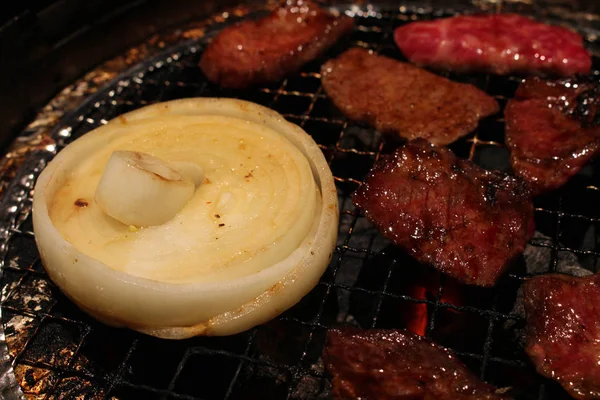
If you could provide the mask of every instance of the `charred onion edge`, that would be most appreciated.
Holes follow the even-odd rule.
[[[233,99],[211,98],[193,98],[154,104],[123,115],[111,121],[106,125],[76,140],[60,152],[47,166],[36,183],[33,200],[33,219],[35,238],[43,264],[50,277],[73,302],[97,319],[109,325],[129,328],[161,338],[180,339],[201,335],[226,335],[235,334],[272,319],[295,304],[315,286],[329,263],[336,243],[339,216],[337,194],[332,174],[320,149],[311,137],[299,127],[286,121],[280,114],[257,104]],[[87,143],[92,135],[98,137],[111,128],[128,121],[159,117],[164,114],[177,115],[219,115],[237,117],[265,125],[284,136],[303,153],[309,162],[322,199],[320,214],[304,243],[308,244],[307,250],[296,264],[273,285],[256,297],[230,310],[216,314],[207,320],[192,321],[177,312],[197,302],[196,307],[204,306],[198,296],[228,292],[276,268],[280,263],[271,266],[258,273],[225,282],[181,284],[165,283],[137,277],[110,268],[101,262],[82,253],[63,238],[54,226],[49,216],[48,204],[57,186],[55,175],[64,175],[74,154]],[[154,323],[147,323],[139,314],[149,312]],[[159,323],[171,317],[185,322],[169,324]],[[127,298],[137,300],[121,302],[119,293],[128,292]]]

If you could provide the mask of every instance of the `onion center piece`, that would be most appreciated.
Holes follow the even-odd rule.
[[[174,217],[191,197],[195,189],[195,184],[190,178],[182,174],[158,158],[145,153],[132,151],[114,151],[111,156],[105,168],[95,193],[95,201],[104,212],[124,224],[139,227],[163,224]]]

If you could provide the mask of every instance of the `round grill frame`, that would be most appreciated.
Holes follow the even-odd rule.
[[[328,381],[319,360],[325,329],[336,324],[358,321],[364,328],[386,326],[379,316],[391,304],[426,304],[430,310],[426,334],[435,338],[439,315],[447,311],[476,315],[486,321],[483,344],[479,352],[457,351],[458,355],[484,379],[504,387],[508,382],[494,382],[494,364],[531,373],[532,368],[523,354],[519,357],[506,357],[495,351],[498,329],[503,330],[508,324],[522,326],[523,316],[505,307],[501,291],[509,287],[515,289],[528,275],[512,269],[485,305],[455,305],[443,299],[446,281],[443,276],[433,299],[417,298],[394,290],[394,279],[406,262],[351,204],[347,196],[357,186],[372,163],[391,148],[375,130],[349,122],[333,106],[320,87],[318,68],[322,61],[344,50],[351,44],[370,48],[379,53],[403,59],[390,37],[394,27],[405,21],[451,15],[455,10],[407,6],[387,12],[384,7],[338,7],[357,17],[357,27],[348,40],[343,40],[323,58],[306,66],[301,73],[274,85],[247,91],[224,90],[205,81],[196,65],[203,46],[223,26],[247,15],[243,13],[222,15],[204,37],[175,45],[133,67],[92,95],[59,123],[51,133],[52,142],[34,152],[20,168],[0,204],[0,252],[3,276],[1,304],[6,335],[0,336],[2,357],[0,386],[6,399],[21,398],[24,392],[43,398],[85,397],[96,398],[121,398],[232,399],[261,379],[274,380],[273,394],[285,399],[318,398],[327,394]],[[272,323],[231,338],[199,338],[177,343],[159,341],[127,331],[107,328],[81,313],[48,280],[37,257],[30,220],[31,192],[35,178],[54,154],[75,138],[122,113],[152,102],[184,97],[217,95],[251,100],[273,108],[312,134],[323,150],[335,175],[340,195],[341,220],[338,245],[330,267],[317,287],[298,305]],[[595,272],[600,249],[595,238],[591,248],[564,244],[565,234],[600,222],[600,216],[569,208],[574,186],[591,204],[600,194],[594,175],[586,178],[584,171],[582,180],[536,202],[536,221],[548,235],[532,239],[531,246],[547,249],[550,260],[547,271],[559,270],[563,252],[594,260],[589,263]],[[476,131],[450,146],[457,154],[490,168],[489,159],[504,158],[495,168],[508,169],[502,138],[503,125],[500,114],[485,120]],[[161,346],[180,355],[170,377],[154,387],[137,379],[134,361],[140,352],[152,352],[153,346]],[[226,359],[227,382],[218,390],[203,390],[204,396],[194,393],[193,385],[180,381],[193,379],[188,371],[201,359]],[[518,83],[515,77],[502,78],[485,75],[460,76],[448,74],[449,78],[476,84],[495,96],[503,106]],[[524,398],[548,398],[546,393],[562,391],[554,382],[537,377],[535,384],[527,389],[517,388],[515,394]],[[116,350],[118,362],[94,366],[93,349],[101,340],[107,340]],[[543,19],[556,20],[536,6],[519,4],[509,6]],[[371,268],[374,263],[383,266],[365,286],[360,275],[360,269]],[[277,351],[264,343],[273,336],[294,350]],[[370,309],[362,313],[352,304],[369,298]],[[301,338],[283,339],[279,337],[297,329]],[[595,40],[595,32],[588,31],[588,39]]]

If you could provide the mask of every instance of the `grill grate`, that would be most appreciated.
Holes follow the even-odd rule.
[[[596,272],[600,250],[597,230],[600,219],[600,184],[595,164],[586,168],[561,190],[535,200],[537,233],[525,254],[495,289],[460,287],[430,268],[419,265],[383,238],[352,205],[348,197],[380,155],[394,148],[376,131],[347,121],[322,92],[318,70],[323,58],[305,67],[301,73],[275,85],[244,91],[224,90],[206,81],[197,66],[205,41],[184,43],[134,68],[86,102],[58,128],[58,148],[120,114],[154,102],[194,96],[236,97],[269,106],[306,130],[318,142],[334,174],[338,188],[341,214],[338,244],[330,266],[316,288],[297,305],[272,322],[231,337],[167,341],[104,326],[81,312],[61,294],[44,273],[34,243],[30,214],[32,181],[50,154],[28,162],[11,192],[21,206],[9,225],[1,298],[6,337],[17,380],[27,395],[33,398],[206,399],[315,399],[328,397],[329,386],[320,358],[327,328],[342,323],[371,327],[422,329],[424,334],[454,350],[466,364],[486,380],[500,387],[512,387],[516,398],[531,399],[569,398],[557,384],[537,376],[524,354],[520,341],[524,320],[518,306],[518,286],[528,275],[566,269],[576,274],[586,270]],[[337,45],[324,59],[334,56],[355,44],[386,55],[403,60],[392,39],[393,28],[405,22],[452,14],[428,10],[404,8],[388,12],[351,8],[358,23],[350,38]],[[502,113],[483,120],[478,130],[450,146],[458,156],[468,158],[486,168],[508,170],[508,152],[504,146]],[[449,78],[474,84],[492,94],[504,105],[518,85],[519,79],[483,75],[455,76]]]

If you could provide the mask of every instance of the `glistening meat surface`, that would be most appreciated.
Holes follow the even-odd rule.
[[[288,0],[284,5],[266,17],[256,20],[247,20],[225,29],[214,39],[203,53],[200,65],[208,79],[225,87],[238,88],[278,81],[286,76],[299,70],[303,65],[319,56],[335,43],[341,37],[353,28],[353,20],[346,16],[335,16],[311,1],[299,0]]]
[[[429,263],[439,270],[465,283],[491,287],[503,273],[512,259],[522,253],[534,230],[533,207],[528,189],[522,180],[494,171],[487,171],[466,160],[459,159],[448,149],[435,146],[419,138],[399,148],[391,155],[379,161],[369,173],[364,182],[353,195],[353,201],[377,227],[383,235],[387,236],[421,262]]]
[[[511,152],[511,165],[516,174],[526,180],[536,195],[564,184],[600,151],[600,113],[598,109],[600,102],[600,79],[596,77],[576,77],[563,80],[544,80],[537,78],[526,79],[519,87],[514,98],[509,101],[505,109],[506,131],[506,142]]]
[[[398,135],[406,139],[423,138],[437,144],[448,144],[473,131],[481,118],[496,113],[499,109],[497,102],[491,97],[472,85],[457,83],[406,63],[400,62],[390,58],[373,54],[363,48],[352,48],[336,58],[325,63],[321,68],[323,88],[331,100],[346,116],[355,121],[371,124],[377,129],[385,133]]]
[[[484,71],[498,74],[523,73],[569,76],[578,73],[589,73],[591,66],[591,57],[583,45],[583,39],[579,34],[562,27],[543,24],[526,17],[514,14],[491,14],[489,15],[459,16],[429,21],[422,21],[410,23],[397,28],[394,35],[395,42],[407,58],[418,65],[427,66],[462,72]]]
[[[558,381],[575,399],[600,399],[600,302],[600,276],[574,277],[561,274],[549,274],[534,277],[524,284],[525,306],[527,321],[526,339],[527,337],[526,351],[540,374]]]
[[[407,331],[397,330],[390,330],[344,328],[329,330],[323,356],[324,362],[328,371],[333,377],[333,394],[335,399],[359,399],[396,400],[400,399],[455,400],[508,400],[509,396],[497,394],[494,387],[480,380],[470,371],[448,350],[424,338]]]

